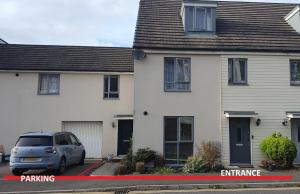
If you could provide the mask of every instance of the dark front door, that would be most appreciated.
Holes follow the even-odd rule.
[[[292,119],[291,124],[291,131],[292,129],[291,134],[292,140],[295,144],[297,149],[297,156],[294,161],[294,163],[300,164],[300,119]]]
[[[133,128],[133,120],[119,120],[118,125],[118,155],[125,155],[127,154],[130,147],[130,139],[132,138]]]
[[[229,122],[230,140],[230,163],[233,164],[251,164],[250,142],[250,119],[248,118],[230,118]]]

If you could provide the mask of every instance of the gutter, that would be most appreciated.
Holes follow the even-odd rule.
[[[237,48],[227,49],[209,48],[184,48],[158,47],[147,47],[133,46],[133,49],[150,50],[169,51],[178,51],[201,52],[215,52],[219,53],[234,52],[257,52],[262,53],[260,52],[271,53],[285,53],[289,54],[291,53],[300,54],[300,49],[295,50],[291,49],[290,50],[282,49],[276,49],[272,50],[268,49],[255,49]]]
[[[81,74],[104,74],[115,75],[113,74],[122,75],[132,75],[135,73],[133,72],[121,72],[103,71],[65,71],[45,70],[17,70],[19,69],[12,70],[0,69],[0,72],[21,73],[19,72],[28,73],[58,73]]]

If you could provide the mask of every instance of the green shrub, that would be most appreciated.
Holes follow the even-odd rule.
[[[158,167],[154,169],[154,173],[157,174],[173,174],[177,171],[175,169],[168,167]]]
[[[152,150],[149,149],[151,148],[145,148],[141,149],[142,148],[138,149],[136,153],[135,152],[134,161],[137,162],[143,162],[148,163],[146,162],[154,161],[156,154],[156,152]]]
[[[132,144],[133,142],[132,137],[129,141],[130,144],[127,155],[126,154],[126,158],[128,161],[132,161],[133,159],[133,153]]]
[[[189,157],[187,161],[182,170],[185,173],[199,173],[206,172],[210,170],[208,165],[207,163],[203,163],[202,159],[198,156],[192,156],[194,157]]]
[[[282,137],[282,133],[273,133],[272,135],[264,139],[261,144],[261,149],[264,154],[271,160],[274,160],[277,164],[281,164],[283,167],[288,168],[292,167],[293,162],[297,155],[297,150],[295,145],[291,140],[286,137]]]
[[[131,137],[130,142],[130,144],[129,149],[127,155],[125,159],[127,164],[128,170],[130,172],[132,172],[133,171],[135,167],[135,163],[133,157],[134,159],[134,156],[132,146],[133,141]]]

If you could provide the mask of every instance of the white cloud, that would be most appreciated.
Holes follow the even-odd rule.
[[[135,22],[137,16],[138,0],[131,0],[127,1],[121,0],[8,0],[0,0],[0,37],[11,43],[44,44],[88,45],[116,45],[117,42],[120,46],[131,46],[134,34]]]
[[[117,43],[106,41],[98,41],[97,45],[99,46],[108,47],[121,47],[125,45],[119,45],[121,44]]]
[[[139,0],[0,0],[0,37],[10,43],[41,44],[76,45],[91,45],[114,46],[131,46],[133,41],[135,27]],[[249,1],[280,2],[299,2],[299,0],[246,0]]]

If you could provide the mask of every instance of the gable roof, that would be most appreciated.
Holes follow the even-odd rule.
[[[300,52],[300,36],[283,18],[297,5],[291,4],[241,2],[219,1],[217,9],[216,36],[205,37],[197,36],[185,36],[182,19],[180,13],[181,12],[182,0],[141,0],[135,35],[134,48],[163,49],[205,50],[226,51],[257,51],[278,52]]]
[[[9,44],[7,42],[0,38],[0,44]]]
[[[39,45],[30,45],[8,44],[0,44],[0,70],[12,70],[57,71],[75,71],[98,72],[133,72],[133,65],[132,48],[99,47],[73,46],[61,46]]]

